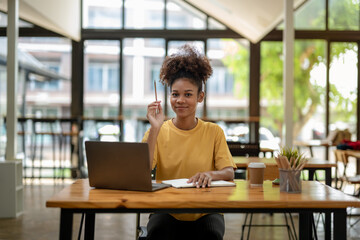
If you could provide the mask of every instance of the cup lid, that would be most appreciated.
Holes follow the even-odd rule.
[[[260,162],[252,162],[250,163],[249,163],[248,167],[251,168],[266,168],[265,164]]]

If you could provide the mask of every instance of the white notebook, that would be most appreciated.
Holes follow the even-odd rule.
[[[187,183],[188,179],[187,178],[183,178],[181,179],[165,180],[161,182],[163,183],[172,185],[172,187],[179,188],[184,188],[195,187],[197,186],[192,183]],[[235,186],[236,184],[232,182],[221,180],[217,180],[219,181],[212,181],[210,187],[231,186]]]

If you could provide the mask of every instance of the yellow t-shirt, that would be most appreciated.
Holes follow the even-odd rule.
[[[181,178],[189,178],[199,172],[218,170],[228,167],[236,168],[226,142],[226,139],[223,130],[216,124],[198,119],[196,127],[190,130],[183,130],[176,128],[171,119],[164,122],[160,130],[154,152],[153,167],[157,166],[156,175],[156,180],[165,180]],[[172,214],[176,219],[187,221],[192,221],[197,219],[205,214]],[[143,142],[147,141],[149,130],[144,134]]]

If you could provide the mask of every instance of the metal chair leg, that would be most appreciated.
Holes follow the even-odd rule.
[[[79,229],[78,236],[78,240],[82,239],[81,238],[82,228],[84,220],[85,213],[82,213],[80,224]]]
[[[315,240],[318,240],[316,228],[313,213],[311,216],[311,222],[313,230],[313,235],[315,236],[313,236]]]
[[[242,231],[241,240],[243,240],[244,236],[245,227],[247,226],[247,219],[249,214],[247,213],[246,212],[244,223],[242,226]]]
[[[289,217],[291,221],[292,225],[289,225],[288,218],[287,219],[287,215],[288,214],[284,213],[285,220],[288,232],[288,235],[289,239],[293,239],[297,240],[296,232],[293,222],[292,218],[291,213],[289,213]]]
[[[252,223],[253,213],[250,213],[250,217],[248,231],[247,240],[251,239],[250,238],[250,232]]]
[[[39,162],[40,160],[39,175],[39,179],[41,178],[42,168],[43,152],[44,139],[44,135],[41,134],[40,136],[41,138],[40,153],[40,157]]]
[[[295,225],[292,217],[291,213],[289,213],[291,225],[293,230],[294,238],[295,240],[299,239],[297,237]]]

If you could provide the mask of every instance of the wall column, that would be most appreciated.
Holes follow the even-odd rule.
[[[284,55],[283,70],[283,80],[284,102],[284,125],[283,132],[284,140],[283,142],[284,146],[292,148],[293,144],[293,121],[294,83],[294,27],[293,20],[294,16],[293,11],[293,0],[284,0],[284,19],[285,25],[283,33],[283,51]]]

